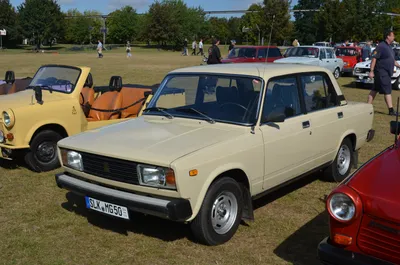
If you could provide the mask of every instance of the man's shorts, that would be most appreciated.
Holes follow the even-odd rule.
[[[373,90],[380,93],[380,94],[389,95],[393,92],[392,91],[391,76],[386,72],[381,73],[379,72],[375,72],[374,83],[374,85]]]

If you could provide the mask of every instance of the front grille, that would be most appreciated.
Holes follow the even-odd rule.
[[[139,181],[137,171],[137,163],[125,160],[102,156],[85,153],[81,153],[82,157],[83,165],[85,173],[99,177],[121,182],[132,184],[139,185]]]
[[[369,68],[356,68],[355,72],[357,73],[364,74],[369,74],[370,70]]]
[[[359,248],[364,252],[372,256],[393,262],[400,265],[400,226],[364,215],[357,241]]]

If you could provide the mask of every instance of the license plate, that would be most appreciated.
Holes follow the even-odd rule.
[[[86,196],[85,199],[87,208],[109,215],[124,219],[129,220],[129,218],[128,209],[125,207],[105,202],[92,198]]]

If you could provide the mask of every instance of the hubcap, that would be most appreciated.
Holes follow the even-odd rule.
[[[335,71],[335,78],[339,78],[339,71],[337,68]]]
[[[237,200],[233,193],[229,192],[222,192],[217,198],[214,202],[211,211],[211,219],[213,228],[215,232],[221,235],[227,233],[231,229],[235,222],[237,217],[238,207]]]
[[[345,175],[347,172],[350,166],[351,157],[351,153],[348,147],[349,146],[343,145],[340,149],[338,155],[337,161],[337,165],[338,171],[340,175]]]
[[[37,147],[36,154],[37,158],[42,162],[49,162],[54,158],[56,154],[55,149],[56,151],[55,144],[56,143],[48,142],[43,142]]]

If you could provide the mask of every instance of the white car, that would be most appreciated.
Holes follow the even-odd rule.
[[[285,55],[286,58],[275,60],[274,63],[304,64],[324,67],[328,69],[333,73],[335,78],[338,79],[343,70],[344,64],[343,60],[336,57],[335,53],[333,48],[329,47],[309,46],[300,46],[291,48]]]
[[[356,65],[354,68],[353,76],[357,79],[355,79],[356,84],[362,86],[365,84],[373,84],[374,80],[370,78],[369,77],[371,61],[369,58],[367,61],[358,63]],[[398,90],[400,89],[400,68],[399,68],[395,66],[394,68],[394,72],[392,76],[392,81],[391,79],[392,87],[393,89]],[[394,48],[396,61],[400,64],[400,47],[396,47],[398,48]],[[373,52],[374,48],[372,48]]]

